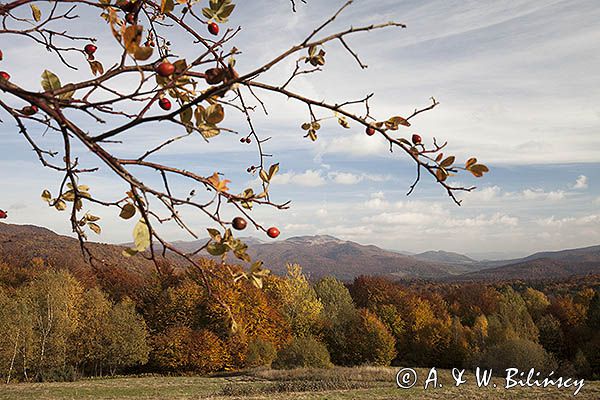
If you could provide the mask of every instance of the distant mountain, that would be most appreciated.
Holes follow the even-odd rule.
[[[471,281],[508,281],[521,280],[526,281],[539,280],[560,279],[578,276],[593,275],[600,274],[600,262],[575,263],[545,258],[540,258],[529,261],[488,269],[478,271],[461,275],[458,277],[454,277],[450,280]]]
[[[482,262],[478,264],[482,267],[479,271],[465,274],[456,279],[461,280],[532,280],[555,279],[595,274],[600,274],[600,245],[582,248],[548,252],[539,252],[523,258],[512,260]]]
[[[434,262],[438,262],[450,264],[472,264],[476,263],[476,261],[464,255],[457,253],[439,250],[437,251],[429,251],[418,254],[413,255],[414,258],[425,261]]]
[[[600,246],[592,246],[582,248],[541,252],[535,253],[526,257],[507,260],[481,261],[480,263],[483,269],[495,268],[501,266],[517,264],[540,259],[548,259],[573,263],[592,262],[596,262],[600,261]]]
[[[316,236],[302,236],[292,237],[285,240],[268,242],[247,241],[249,248],[248,252],[253,259],[259,259],[264,261],[267,268],[278,274],[285,274],[287,263],[298,263],[311,278],[316,279],[325,276],[332,275],[342,280],[351,280],[360,275],[384,275],[393,278],[400,278],[407,279],[414,278],[433,279],[452,276],[475,270],[470,263],[456,264],[434,261],[423,260],[396,252],[385,250],[373,245],[363,245],[350,241],[345,241],[326,234]],[[199,248],[206,240],[191,242],[176,243],[179,249],[187,251]]]
[[[329,235],[291,237],[285,240],[264,242],[252,237],[242,238],[250,246],[248,251],[253,259],[263,260],[267,268],[278,274],[284,274],[287,263],[298,263],[312,279],[332,275],[343,280],[351,280],[360,275],[381,275],[396,279],[457,280],[527,280],[554,279],[600,273],[600,246],[551,252],[540,252],[521,259],[478,262],[464,255],[442,251],[429,251],[414,255],[409,255],[382,249],[373,245],[363,245],[350,241],[341,240]],[[79,276],[90,275],[91,269],[82,255],[77,239],[59,235],[47,229],[35,226],[0,223],[0,260],[16,266],[29,266],[33,258],[39,258],[54,266],[67,269]],[[87,243],[100,266],[115,266],[136,274],[143,274],[155,269],[154,263],[141,257],[123,258],[122,253],[124,246],[96,243]],[[187,252],[193,252],[206,243],[207,239],[191,242],[174,242],[175,247]],[[173,254],[167,254],[167,261],[177,268],[186,265],[185,261]],[[199,255],[207,257],[206,252]]]

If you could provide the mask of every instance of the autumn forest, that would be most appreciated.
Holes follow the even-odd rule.
[[[506,368],[508,364],[545,371],[557,370],[564,374],[591,378],[600,375],[600,294],[596,280],[550,283],[531,285],[520,282],[489,284],[450,284],[400,283],[381,277],[361,276],[346,284],[330,276],[313,282],[304,275],[299,265],[289,265],[287,276],[266,276],[262,290],[243,279],[232,285],[232,277],[240,267],[203,261],[210,274],[210,293],[201,277],[191,270],[177,272],[165,265],[160,272],[142,277],[117,267],[99,271],[92,277],[45,265],[41,260],[34,260],[30,266],[16,267],[0,263],[0,371],[3,381],[34,381],[75,380],[82,377],[149,372],[165,374],[200,374],[267,366],[275,368],[386,365],[454,367],[479,365],[491,368]]]

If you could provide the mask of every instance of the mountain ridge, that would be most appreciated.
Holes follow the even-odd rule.
[[[241,237],[249,246],[248,252],[252,258],[264,260],[267,268],[278,274],[285,274],[287,263],[299,263],[310,278],[317,279],[330,274],[346,282],[360,275],[381,275],[396,279],[419,279],[449,281],[458,281],[538,279],[600,274],[600,245],[556,251],[543,251],[518,259],[479,262],[462,254],[440,250],[433,250],[411,255],[337,238],[330,235],[303,235],[276,241],[265,241],[252,237]],[[90,268],[81,254],[78,239],[60,235],[46,228],[33,225],[21,225],[0,223],[0,260],[19,266],[29,265],[34,258],[40,258],[53,265],[75,270]],[[155,269],[153,263],[141,257],[124,258],[121,253],[127,244],[119,245],[89,242],[89,247],[102,262],[108,265],[123,265],[129,270],[139,274]],[[207,242],[208,238],[195,241],[176,241],[172,244],[184,252],[193,252]],[[178,268],[186,262],[172,253],[167,255],[168,261]],[[238,260],[228,258],[233,264]],[[204,257],[211,258],[206,254],[200,254]]]

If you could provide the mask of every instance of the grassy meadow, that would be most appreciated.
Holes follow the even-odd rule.
[[[346,399],[450,399],[565,399],[573,397],[573,389],[539,388],[521,388],[506,390],[501,387],[502,378],[495,378],[498,388],[478,388],[473,382],[473,374],[466,376],[468,383],[455,388],[450,371],[440,371],[439,378],[442,388],[423,390],[423,380],[429,370],[418,369],[419,383],[410,389],[398,389],[395,383],[396,368],[379,368],[381,367],[337,368],[326,370],[301,369],[288,371],[264,370],[226,376],[200,377],[169,377],[157,376],[135,377],[122,377],[103,379],[89,379],[76,382],[54,383],[21,383],[0,386],[0,400],[16,399],[23,400],[112,399],[143,400],[174,399],[182,400],[193,399],[325,399],[329,400]],[[600,382],[586,382],[585,386],[575,399],[600,399]]]

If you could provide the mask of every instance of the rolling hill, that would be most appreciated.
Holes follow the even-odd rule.
[[[267,268],[278,274],[285,274],[287,263],[299,263],[310,278],[315,279],[329,275],[348,281],[360,275],[381,275],[396,279],[419,279],[453,281],[480,281],[556,279],[600,273],[600,246],[551,252],[541,252],[521,259],[479,262],[460,254],[442,251],[430,251],[410,256],[401,252],[385,250],[373,245],[364,245],[326,235],[293,237],[285,240],[264,242],[250,237],[244,239],[249,246],[249,252],[253,259],[264,260]],[[67,269],[79,275],[90,272],[90,267],[83,258],[77,239],[59,235],[45,228],[29,225],[16,225],[0,223],[0,260],[16,266],[28,266],[34,258],[43,259],[47,264]],[[154,263],[139,256],[128,258],[121,256],[124,246],[89,242],[89,248],[102,265],[123,268],[131,273],[144,274],[155,269]],[[201,240],[192,242],[173,242],[182,251],[192,252],[207,241]],[[167,254],[167,261],[177,268],[183,266],[187,262],[172,254]]]
[[[88,275],[91,267],[84,257],[81,251],[79,241],[75,238],[59,235],[45,228],[31,225],[19,225],[0,223],[0,260],[10,265],[21,267],[28,267],[35,258],[42,260],[48,265],[69,270],[77,276]],[[88,248],[97,260],[96,266],[100,268],[105,267],[119,267],[135,274],[143,274],[155,269],[154,263],[142,257],[135,257],[125,258],[122,254],[124,246],[89,242]],[[175,265],[180,265],[183,261],[171,256],[168,260]]]

